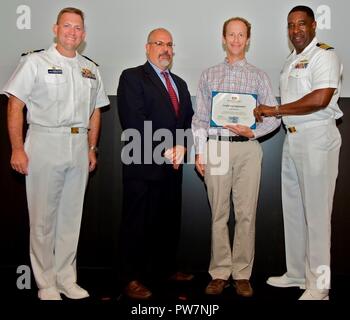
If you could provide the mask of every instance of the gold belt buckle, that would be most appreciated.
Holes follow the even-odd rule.
[[[294,126],[292,127],[288,127],[288,131],[291,133],[295,133],[297,131],[295,127]]]
[[[72,127],[71,129],[71,133],[74,134],[78,134],[79,132],[79,128],[77,127]]]

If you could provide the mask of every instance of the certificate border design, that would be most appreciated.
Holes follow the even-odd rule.
[[[248,95],[253,96],[256,101],[257,101],[257,94],[251,93],[229,92],[231,91],[212,91],[211,99],[211,103],[210,120],[210,127],[218,128],[222,128],[222,126],[221,125],[217,125],[212,119],[212,110],[213,98],[219,93],[240,94],[238,95]],[[252,129],[256,129],[256,121],[250,128]]]

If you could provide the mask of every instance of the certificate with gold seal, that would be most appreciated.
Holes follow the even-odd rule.
[[[212,91],[212,103],[210,123],[210,127],[221,127],[228,124],[238,124],[247,126],[253,129],[257,128],[256,127],[256,121],[254,116],[253,111],[257,104],[257,95],[255,94],[236,93],[228,92]]]

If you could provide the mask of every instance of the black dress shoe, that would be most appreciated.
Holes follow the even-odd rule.
[[[172,275],[169,279],[173,281],[189,281],[193,279],[195,277],[191,274],[184,273],[180,272],[176,272],[176,273]]]
[[[128,297],[134,299],[145,300],[149,299],[152,295],[152,292],[138,281],[136,280],[129,282],[127,286],[125,287],[124,292]]]

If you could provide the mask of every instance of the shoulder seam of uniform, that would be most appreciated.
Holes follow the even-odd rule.
[[[317,46],[323,49],[328,50],[334,49],[333,47],[325,43],[323,43],[319,42],[318,44],[317,42]]]
[[[29,54],[40,52],[46,50],[44,49],[36,49],[38,50],[34,50],[26,52],[21,54],[21,56],[25,56]]]
[[[90,58],[84,55],[82,55],[83,57],[92,62],[98,67],[99,65],[94,61]]]

